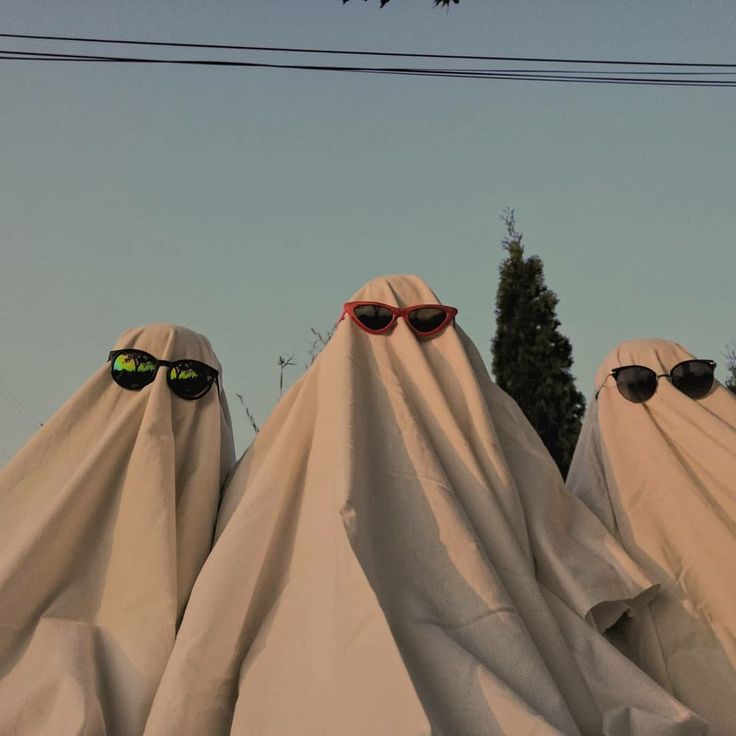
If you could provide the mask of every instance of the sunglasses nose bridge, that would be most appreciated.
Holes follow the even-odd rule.
[[[168,382],[169,375],[172,369],[176,370],[177,364],[175,361],[170,361],[162,359],[158,361],[157,369],[161,376],[161,380]]]
[[[152,372],[152,376],[147,385],[150,385],[152,390],[159,391],[162,386],[166,386],[168,369],[163,361],[157,360],[155,368]]]
[[[164,386],[168,383],[168,374],[170,369],[166,364],[158,363],[156,370],[156,374],[153,382],[157,387]]]

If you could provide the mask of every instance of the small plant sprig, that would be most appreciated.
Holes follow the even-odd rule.
[[[279,383],[279,397],[281,397],[283,393],[284,373],[285,369],[295,365],[294,360],[294,355],[291,355],[286,358],[282,356],[278,357],[277,365],[278,365],[280,370]]]
[[[313,340],[309,349],[308,352],[310,358],[305,367],[309,368],[322,350],[327,344],[333,335],[335,330],[334,326],[323,333],[312,327],[309,328],[313,336]]]
[[[252,413],[247,405],[243,395],[239,393],[234,394],[236,395],[244,409],[247,419],[248,417],[249,422],[255,433],[259,433],[259,428]]]
[[[321,351],[327,344],[334,333],[334,327],[323,332],[311,327],[310,330],[312,334],[312,342],[308,350],[309,362],[305,364],[305,369],[309,368]],[[295,355],[291,354],[286,357],[278,355],[277,365],[279,369],[279,398],[283,396],[285,372],[287,368],[295,366]],[[253,414],[247,404],[244,396],[240,392],[235,394],[243,408],[250,425],[256,434],[259,432],[259,427]]]

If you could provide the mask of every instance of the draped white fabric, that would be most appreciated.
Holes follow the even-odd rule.
[[[166,383],[164,367],[152,384],[139,391],[128,391],[114,383],[102,355],[101,366],[0,472],[0,733],[4,736],[140,736],[156,686],[173,645],[176,629],[196,576],[211,547],[221,487],[235,459],[227,402],[214,386],[200,401],[185,401],[172,393]],[[138,348],[164,360],[191,358],[221,368],[207,340],[194,332],[171,325],[153,325],[126,331],[116,342],[116,348]]]
[[[594,511],[653,580],[659,581],[662,591],[646,612],[628,622],[621,634],[622,645],[633,660],[711,724],[710,736],[732,736],[736,731],[736,475],[736,397],[719,384],[704,399],[691,399],[662,377],[652,399],[637,405],[620,396],[612,377],[605,377],[614,367],[637,364],[652,368],[658,374],[668,373],[679,362],[696,357],[675,342],[651,339],[623,342],[606,357],[597,373],[596,386],[605,382],[597,401],[592,399],[568,477],[568,487]]]
[[[492,383],[474,346],[459,327],[452,326],[429,340],[418,339],[401,318],[391,332],[380,336],[367,334],[346,318],[308,372],[283,398],[239,464],[226,488],[215,547],[198,579],[148,721],[145,736],[253,734],[260,736],[439,736],[643,736],[704,733],[704,725],[614,649],[591,624],[603,629],[653,594],[650,582],[589,510],[565,490],[554,463],[515,403]],[[404,306],[438,301],[418,277],[393,276],[374,280],[351,298]]]

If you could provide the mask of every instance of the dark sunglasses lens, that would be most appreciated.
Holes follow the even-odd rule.
[[[447,320],[447,316],[446,312],[437,308],[426,307],[412,310],[408,314],[408,318],[411,325],[416,331],[423,333],[427,333],[437,329]]]
[[[173,366],[169,367],[167,375],[168,384],[175,393],[182,398],[189,399],[197,399],[204,395],[210,388],[214,380],[214,374],[209,367],[197,361],[177,361]]]
[[[675,366],[670,373],[670,377],[673,385],[682,392],[691,398],[701,398],[710,392],[713,386],[714,380],[714,366],[708,363],[695,360],[683,362]]]
[[[116,355],[112,363],[112,377],[121,387],[131,390],[140,390],[154,380],[157,368],[156,359],[143,351],[126,351]]]
[[[616,382],[619,392],[628,400],[635,403],[639,403],[649,400],[654,394],[657,387],[657,378],[655,373],[651,369],[640,366],[630,366],[622,369],[616,376]]]
[[[377,305],[359,305],[354,308],[354,315],[360,322],[364,326],[369,330],[376,331],[386,328],[391,322],[393,318],[393,313],[385,307]]]

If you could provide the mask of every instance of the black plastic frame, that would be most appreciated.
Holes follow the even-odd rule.
[[[154,381],[161,366],[170,367],[178,367],[182,365],[194,365],[205,372],[211,378],[205,390],[197,396],[185,396],[178,392],[175,386],[170,380],[168,370],[166,374],[167,386],[180,398],[191,401],[197,401],[208,394],[213,384],[217,384],[218,396],[220,395],[219,376],[219,371],[206,363],[193,359],[182,359],[171,361],[157,358],[146,351],[135,348],[123,348],[110,351],[107,361],[111,363],[111,374],[113,379],[118,385],[127,390],[141,390]],[[149,358],[156,363],[156,370],[151,373],[151,378],[139,389],[134,389],[123,386],[116,380],[114,368],[115,357],[124,353],[134,353]]]
[[[689,395],[678,387],[672,380],[672,374],[677,368],[686,364],[697,363],[707,365],[711,370],[712,383],[710,389],[703,396],[707,395],[711,391],[716,381],[714,373],[717,363],[710,359],[688,359],[678,363],[670,369],[669,373],[658,374],[652,369],[647,366],[643,366],[639,364],[634,364],[616,367],[609,372],[604,380],[595,392],[595,399],[597,400],[600,392],[608,378],[611,376],[617,381],[618,375],[624,370],[630,368],[638,368],[648,371],[655,377],[656,383],[655,388],[651,396],[641,402],[631,402],[634,403],[643,403],[651,398],[657,391],[659,378],[668,378],[672,382],[673,386],[686,395]],[[631,401],[622,392],[617,382],[617,386],[619,392],[626,400]],[[688,397],[694,399],[697,397]]]

